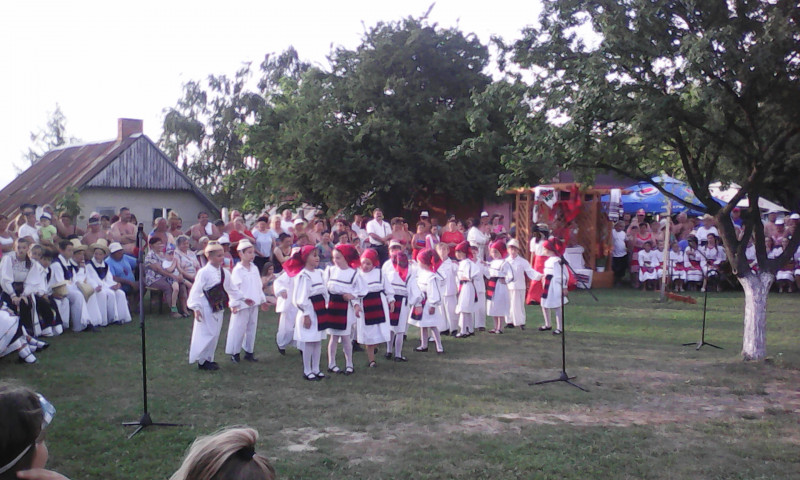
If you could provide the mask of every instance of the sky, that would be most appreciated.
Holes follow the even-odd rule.
[[[160,136],[164,109],[176,105],[183,83],[215,74],[233,74],[244,62],[251,61],[256,68],[267,53],[278,53],[293,45],[302,59],[324,66],[332,46],[357,47],[365,30],[379,22],[422,16],[434,0],[383,1],[379,0],[300,1],[238,0],[142,0],[134,2],[75,0],[30,0],[0,2],[0,137],[0,188],[12,180],[25,162],[21,156],[31,144],[30,133],[42,129],[58,103],[67,120],[66,133],[88,143],[116,138],[117,118],[136,118],[144,120],[144,133],[156,142]],[[470,0],[437,0],[428,19],[442,27],[459,27],[463,32],[476,34],[485,45],[493,34],[508,40],[519,38],[524,27],[535,23],[541,8],[538,0],[495,0],[491,2]]]

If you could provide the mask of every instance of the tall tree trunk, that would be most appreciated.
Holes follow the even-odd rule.
[[[738,278],[743,288],[745,297],[743,343],[742,356],[744,360],[763,360],[766,356],[766,329],[767,299],[770,288],[775,279],[774,274],[765,273],[751,274]]]

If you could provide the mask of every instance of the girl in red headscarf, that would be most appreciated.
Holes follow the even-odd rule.
[[[559,253],[561,249],[560,241],[552,237],[543,244],[544,254],[548,257],[545,263],[544,271],[544,275],[542,279],[543,289],[541,304],[543,310],[545,325],[538,330],[551,330],[550,318],[551,312],[555,312],[557,325],[553,333],[555,335],[561,334],[563,328],[562,317],[563,319],[562,305],[567,303],[566,292],[569,279],[566,266],[561,264]]]
[[[389,316],[398,306],[394,298],[395,293],[389,278],[383,274],[378,253],[373,249],[365,249],[361,256],[361,267],[359,271],[359,276],[365,288],[362,295],[362,305],[363,315],[358,318],[357,337],[358,343],[365,345],[369,362],[367,367],[374,368],[378,365],[375,360],[375,352],[377,344],[384,344],[390,340]]]
[[[307,380],[321,380],[326,376],[320,371],[319,364],[321,352],[321,341],[326,334],[318,328],[320,321],[324,322],[327,315],[326,305],[329,295],[324,285],[321,271],[317,269],[319,258],[316,248],[307,244],[294,253],[284,262],[283,267],[289,276],[294,278],[294,289],[292,302],[297,309],[294,338],[298,343],[298,348],[302,349],[304,370],[303,377]]]
[[[421,293],[421,299],[416,305],[409,321],[410,324],[417,326],[421,329],[421,345],[414,350],[418,352],[427,352],[429,335],[433,336],[438,354],[444,353],[439,329],[446,329],[446,322],[442,308],[442,287],[439,276],[435,274],[441,262],[435,251],[430,249],[422,249],[417,257],[419,268],[417,279],[417,285]]]
[[[332,255],[333,264],[327,267],[323,274],[323,280],[330,296],[326,319],[319,328],[329,334],[328,351],[328,371],[332,373],[342,373],[349,375],[354,372],[353,359],[353,345],[351,341],[351,332],[358,318],[362,316],[361,306],[358,300],[364,290],[364,286],[358,274],[357,270],[360,264],[359,256],[355,246],[348,244],[340,244],[335,246]],[[346,367],[343,371],[336,364],[336,355],[340,340],[345,355]]]
[[[458,262],[457,277],[459,282],[458,291],[458,298],[456,308],[456,312],[459,316],[459,333],[455,336],[458,338],[463,338],[474,334],[475,327],[474,322],[474,315],[477,311],[479,299],[475,286],[476,282],[483,281],[483,276],[481,270],[474,260],[474,254],[467,241],[463,241],[455,247],[455,252]]]
[[[489,279],[487,283],[487,311],[488,315],[493,317],[494,321],[494,329],[489,331],[489,333],[503,334],[503,328],[510,311],[510,294],[508,289],[507,282],[513,280],[513,273],[510,266],[506,260],[508,255],[506,246],[504,240],[496,240],[489,245],[489,252],[492,259],[489,265]],[[513,329],[513,324],[507,326]]]
[[[405,362],[408,360],[402,354],[404,339],[407,329],[407,324],[412,306],[421,300],[421,296],[416,281],[415,271],[409,268],[409,259],[407,254],[401,251],[397,253],[385,264],[383,270],[394,291],[395,308],[389,314],[390,339],[387,343],[387,359],[394,357],[394,362]]]

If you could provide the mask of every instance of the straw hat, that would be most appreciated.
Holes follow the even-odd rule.
[[[82,282],[78,282],[77,285],[80,290],[84,296],[86,301],[87,300],[95,293],[95,292],[94,288],[90,285],[88,283]]]
[[[73,245],[73,252],[86,251],[89,247],[83,244],[82,244],[80,240],[75,238],[74,239],[70,239]]]
[[[61,299],[65,298],[68,294],[67,287],[69,284],[69,282],[65,280],[60,282],[55,283],[52,287],[52,297],[57,299]]]
[[[518,242],[516,239],[512,239],[508,241],[506,245],[507,248],[513,247],[518,249],[519,251],[520,247]]]
[[[96,249],[100,249],[103,250],[106,255],[110,255],[110,250],[104,243],[106,242],[101,242],[99,241],[89,246],[91,250],[93,253]]]
[[[223,249],[222,245],[219,242],[215,241],[209,241],[208,245],[205,248],[204,252],[206,256],[215,251],[222,251]]]
[[[241,252],[248,248],[254,247],[254,246],[250,241],[245,239],[238,242],[237,251]]]

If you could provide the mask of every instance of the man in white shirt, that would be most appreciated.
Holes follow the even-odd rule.
[[[26,223],[20,226],[18,234],[18,238],[24,238],[29,237],[33,243],[39,243],[39,236],[36,224],[36,217],[35,213],[36,209],[35,205],[25,204],[21,206],[22,213],[25,218]]]
[[[628,254],[626,241],[627,237],[624,222],[620,221],[616,223],[612,232],[613,245],[612,250],[612,270],[614,274],[614,284],[621,284],[624,276],[628,269]]]
[[[381,265],[389,259],[388,243],[392,238],[392,230],[391,225],[387,222],[383,221],[383,212],[380,208],[374,210],[373,215],[373,219],[366,224],[366,230],[368,237],[369,247],[376,250],[380,259]]]
[[[489,231],[488,217],[488,213],[482,211],[480,223],[473,225],[467,233],[467,241],[472,245],[476,245],[478,249],[478,256],[477,261],[485,261],[487,258],[487,246],[491,238]]]
[[[291,209],[286,209],[282,212],[281,225],[283,232],[287,233],[291,233],[294,229],[294,225],[292,217],[293,217]]]

